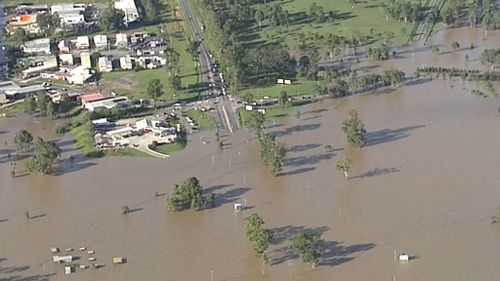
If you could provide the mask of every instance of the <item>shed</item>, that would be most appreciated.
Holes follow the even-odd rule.
[[[78,37],[77,38],[76,47],[82,49],[86,49],[90,48],[89,36],[80,36]]]
[[[94,43],[96,48],[101,49],[106,48],[108,47],[108,43],[107,36],[105,35],[95,35],[94,38]]]

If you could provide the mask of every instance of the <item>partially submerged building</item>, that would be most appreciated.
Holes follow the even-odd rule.
[[[29,54],[37,55],[38,54],[44,54],[49,55],[51,54],[51,50],[50,39],[48,38],[39,38],[41,39],[37,39],[25,42],[22,47],[21,47],[24,53]]]

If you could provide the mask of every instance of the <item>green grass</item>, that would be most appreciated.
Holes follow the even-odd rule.
[[[9,117],[24,113],[23,103],[20,103],[18,104],[0,109],[0,114],[4,114]]]
[[[215,130],[217,125],[215,120],[211,113],[207,112],[201,112],[200,110],[192,109],[191,109],[186,112],[189,117],[197,124],[199,125],[199,129],[202,130],[212,131]]]
[[[288,96],[309,95],[313,93],[316,86],[318,82],[316,81],[312,81],[304,79],[299,79],[291,85],[282,85],[277,84],[269,86],[258,87],[252,88],[247,88],[240,90],[240,93],[243,94],[246,92],[251,92],[257,100],[266,96],[269,97],[278,97],[280,92],[283,90],[287,92]]]
[[[165,144],[157,145],[155,149],[154,150],[161,153],[169,155],[170,154],[183,150],[185,147],[185,145],[177,142],[175,143],[169,144]]]
[[[95,156],[100,154],[98,150],[96,149],[94,140],[94,136],[89,128],[89,124],[83,124],[83,125],[72,128],[70,131],[71,136],[74,138],[77,147],[84,155],[89,156]]]
[[[106,151],[105,154],[107,156],[125,156],[144,157],[152,157],[152,156],[146,153],[133,148],[127,147],[125,148],[115,149]]]

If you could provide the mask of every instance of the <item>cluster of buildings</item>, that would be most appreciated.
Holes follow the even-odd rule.
[[[12,33],[15,29],[20,28],[31,34],[36,34],[40,32],[40,28],[38,19],[41,14],[46,14],[57,15],[59,18],[61,29],[74,30],[78,27],[89,25],[95,25],[97,21],[98,17],[102,10],[91,4],[81,4],[57,4],[49,6],[50,5],[18,5],[15,10],[15,14],[8,18],[6,28],[7,32]],[[115,8],[124,12],[124,24],[128,25],[139,20],[139,13],[134,0],[119,0],[114,3]]]
[[[55,45],[51,43],[49,38],[41,38],[26,42],[21,47],[22,51],[29,57],[20,62],[22,67],[21,75],[24,79],[41,75],[42,78],[53,80],[65,81],[71,84],[82,84],[95,81],[96,70],[100,72],[110,72],[116,70],[131,70],[135,68],[152,69],[164,66],[166,62],[164,55],[167,47],[162,38],[144,33],[136,33],[129,35],[121,33],[110,36],[99,34],[91,37],[87,36],[80,36],[73,40],[62,40]],[[112,50],[119,49],[119,53]],[[31,63],[22,63],[27,60]]]

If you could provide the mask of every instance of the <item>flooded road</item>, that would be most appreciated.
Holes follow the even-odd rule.
[[[436,280],[496,280],[500,271],[497,264],[500,257],[500,227],[490,223],[490,218],[500,204],[498,165],[500,131],[497,113],[499,99],[474,97],[460,84],[435,80],[409,85],[397,90],[312,104],[302,108],[300,119],[290,116],[279,120],[270,130],[290,148],[283,176],[274,179],[260,162],[258,142],[252,135],[243,132],[224,139],[226,149],[220,153],[211,134],[206,136],[210,143],[202,145],[199,134],[192,136],[188,149],[166,160],[128,157],[96,159],[77,157],[75,163],[66,165],[58,176],[27,175],[11,179],[9,161],[0,160],[0,280],[212,280],[280,280],[349,280]],[[208,191],[217,193],[216,206],[207,210],[170,213],[164,207],[165,193],[169,194],[171,185],[195,175]],[[63,157],[79,153],[68,139],[51,136],[50,121],[17,118],[0,120],[0,157],[6,154],[5,141],[11,146],[13,137],[18,128],[25,127],[34,134],[57,140],[65,152]],[[275,240],[269,252],[271,266],[263,266],[250,247],[244,234],[243,219],[253,211],[262,215],[268,227],[275,231]],[[79,270],[68,277],[64,275],[62,266],[51,263],[50,247],[77,248],[83,246],[96,251],[97,263],[106,265],[98,269]],[[290,238],[301,231],[318,231],[325,241],[325,253],[317,269],[305,265],[287,250]],[[357,109],[368,130],[366,147],[358,149],[349,148],[340,127],[350,109]],[[335,162],[346,156],[354,161],[351,179],[346,181],[335,169]],[[408,252],[413,258],[407,265],[395,261],[394,252]],[[247,203],[249,210],[242,213],[233,213],[232,203]],[[79,259],[77,263],[89,265],[87,253],[73,252]],[[125,265],[111,265],[114,255],[127,258]],[[133,210],[128,216],[120,214],[123,204]],[[324,145],[333,145],[333,154],[325,153]],[[391,61],[399,67],[406,59]],[[26,220],[25,211],[35,218]]]

